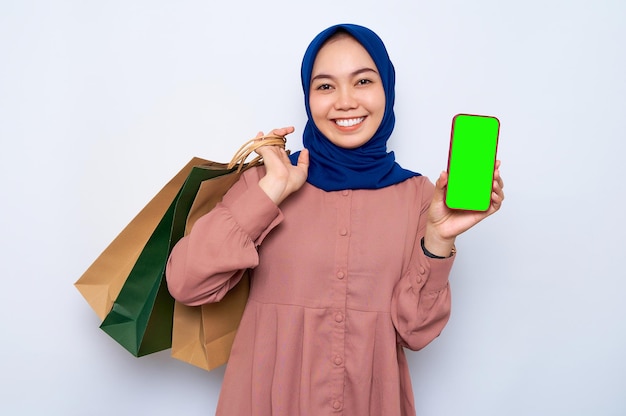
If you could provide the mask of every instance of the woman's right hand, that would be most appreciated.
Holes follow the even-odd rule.
[[[272,201],[278,205],[289,195],[301,188],[307,179],[309,162],[309,155],[307,149],[303,149],[300,153],[296,166],[293,166],[285,150],[277,146],[262,146],[255,150],[263,158],[263,162],[266,168],[266,175],[259,181],[259,185]],[[283,137],[293,132],[295,127],[286,127],[272,130],[269,134],[278,135]],[[263,132],[259,132],[257,137],[263,136]]]

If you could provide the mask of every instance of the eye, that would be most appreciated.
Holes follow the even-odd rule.
[[[371,80],[367,79],[361,79],[357,81],[357,85],[364,85],[371,84],[372,82]]]
[[[314,89],[319,90],[329,90],[331,89],[331,85],[329,84],[320,84]]]

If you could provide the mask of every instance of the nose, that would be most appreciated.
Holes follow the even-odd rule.
[[[357,107],[358,103],[355,96],[353,91],[350,88],[344,87],[338,89],[337,92],[335,104],[335,108],[339,110],[349,110]]]

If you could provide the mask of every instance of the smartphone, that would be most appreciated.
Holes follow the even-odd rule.
[[[448,164],[448,182],[445,200],[446,205],[452,209],[479,211],[487,211],[490,205],[500,126],[500,122],[496,117],[490,116],[467,114],[457,114],[453,119],[452,124]]]

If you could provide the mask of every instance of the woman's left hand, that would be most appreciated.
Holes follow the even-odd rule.
[[[445,205],[445,192],[448,181],[448,172],[442,172],[435,184],[435,189],[428,213],[428,220],[423,243],[429,252],[446,258],[450,253],[457,236],[466,231],[481,221],[499,210],[504,199],[503,184],[499,169],[500,161],[496,161],[490,207],[485,211],[452,210]]]

